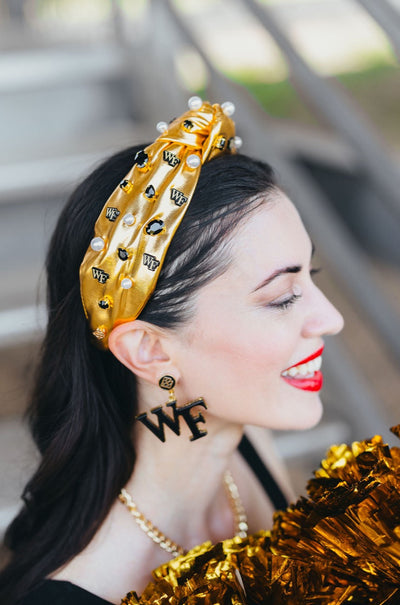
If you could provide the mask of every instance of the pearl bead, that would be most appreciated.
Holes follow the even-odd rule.
[[[135,222],[135,218],[132,213],[127,213],[123,218],[123,223],[128,226],[130,226],[134,224]]]
[[[237,136],[235,136],[233,140],[233,142],[235,149],[240,149],[242,147],[243,143],[243,141],[241,137]]]
[[[191,168],[196,168],[200,166],[201,162],[201,160],[199,156],[195,154],[189,154],[186,160],[186,164]]]
[[[161,121],[157,123],[156,128],[158,132],[163,133],[167,131],[168,129],[168,125],[165,121]]]
[[[194,110],[200,109],[203,103],[202,99],[198,96],[191,96],[188,101],[188,105],[189,109]]]
[[[235,110],[235,106],[232,102],[228,101],[222,104],[221,107],[225,115],[229,117],[230,116],[234,114]]]
[[[121,287],[124,289],[129,289],[131,288],[133,284],[131,279],[129,278],[123,278],[121,282]]]
[[[91,240],[90,245],[93,250],[98,252],[104,249],[105,245],[105,244],[104,240],[100,237],[96,237]]]

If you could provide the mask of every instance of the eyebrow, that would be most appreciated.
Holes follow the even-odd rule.
[[[302,265],[297,265],[293,266],[290,266],[277,270],[273,273],[260,284],[252,291],[255,292],[269,284],[274,280],[282,275],[290,273],[291,274],[299,273],[302,269]]]
[[[275,271],[267,278],[253,290],[253,293],[257,291],[265,286],[269,284],[274,280],[282,275],[287,274],[294,274],[299,273],[302,269],[302,265],[292,265],[294,266],[289,266],[279,269]],[[312,248],[311,259],[315,252],[315,247],[312,243]]]

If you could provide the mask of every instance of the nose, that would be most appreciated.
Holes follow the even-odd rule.
[[[343,329],[344,323],[343,317],[336,307],[328,299],[318,287],[313,284],[314,289],[312,299],[310,302],[310,308],[305,319],[302,332],[304,337],[313,337],[325,335],[333,335],[337,334]]]

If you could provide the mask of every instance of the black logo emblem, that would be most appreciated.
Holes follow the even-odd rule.
[[[220,150],[223,150],[225,146],[226,142],[226,138],[224,137],[219,137],[216,142],[215,147]]]
[[[120,212],[117,208],[113,207],[107,207],[106,210],[106,217],[109,221],[114,222],[118,216],[119,216]]]
[[[174,188],[171,188],[171,190],[170,199],[174,201],[176,205],[180,207],[181,206],[188,201],[188,197],[184,195],[181,191]]]
[[[146,233],[150,235],[156,235],[162,232],[164,226],[164,222],[163,221],[158,219],[154,219],[147,224],[146,229]]]
[[[183,121],[183,126],[186,130],[190,130],[192,129],[194,125],[192,124],[194,123],[187,119]]]
[[[159,381],[159,387],[165,390],[169,390],[173,389],[176,383],[175,379],[172,376],[168,375],[164,375]]]
[[[168,163],[170,167],[175,167],[180,163],[180,159],[172,152],[168,150],[164,150],[163,153],[163,160]]]
[[[173,413],[173,417],[165,413],[161,406],[152,409],[151,413],[157,417],[158,425],[149,420],[146,413],[139,414],[136,419],[143,423],[160,441],[165,442],[165,433],[164,424],[168,426],[175,434],[180,435],[180,425],[179,420],[182,415],[192,433],[190,441],[196,440],[206,435],[207,431],[199,429],[197,426],[198,423],[205,423],[205,419],[200,411],[196,416],[192,416],[191,411],[193,407],[199,406],[208,409],[203,399],[199,399],[189,403],[181,407],[177,407],[176,401],[168,402],[166,406],[172,408]]]
[[[151,185],[150,185],[146,188],[145,193],[146,197],[150,199],[154,197],[156,193],[156,192],[153,186]]]
[[[134,160],[137,166],[141,168],[145,167],[148,161],[148,154],[143,150],[142,150],[136,153]]]
[[[160,264],[160,261],[154,256],[150,254],[144,252],[143,257],[143,263],[149,270],[154,271],[155,271]]]
[[[129,254],[128,253],[125,249],[121,248],[118,248],[118,256],[121,260],[125,261],[129,258]]]
[[[99,283],[104,284],[107,280],[109,278],[109,274],[104,271],[101,269],[94,267],[92,267],[92,274],[94,279],[96,279]]]
[[[120,187],[124,192],[129,194],[132,191],[133,187],[133,183],[130,181],[126,179],[124,179],[119,185]]]

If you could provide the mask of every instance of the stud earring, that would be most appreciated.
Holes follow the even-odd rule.
[[[162,405],[151,409],[151,413],[157,417],[158,425],[148,418],[147,412],[137,415],[135,419],[139,421],[151,431],[161,442],[166,442],[164,425],[168,426],[175,434],[180,435],[180,418],[182,416],[192,434],[190,438],[190,442],[196,440],[206,435],[208,431],[200,429],[197,425],[199,423],[205,423],[205,419],[200,411],[195,417],[191,412],[192,408],[199,406],[208,409],[202,397],[177,408],[177,402],[175,396],[174,389],[176,382],[172,376],[165,375],[160,378],[159,383],[160,388],[169,391],[169,400],[166,404],[166,407],[172,408],[173,415],[172,417],[164,411]]]
[[[160,378],[159,383],[158,383],[161,389],[170,391],[169,392],[169,402],[176,401],[174,392],[174,388],[176,383],[175,379],[172,376],[168,375],[164,375],[164,376]]]

